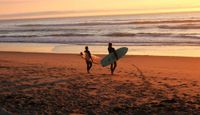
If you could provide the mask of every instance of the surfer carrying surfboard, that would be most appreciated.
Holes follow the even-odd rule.
[[[85,46],[85,52],[84,50],[85,55],[85,59],[87,67],[87,72],[90,73],[90,69],[92,68],[92,60],[93,62],[91,54],[89,50],[88,46]]]
[[[116,59],[117,60],[118,60],[118,56],[115,49],[112,47],[112,43],[109,43],[108,46],[108,50],[109,54],[114,53],[114,55]],[[115,61],[111,64],[110,68],[112,76],[114,72],[116,67],[117,67],[117,62]]]

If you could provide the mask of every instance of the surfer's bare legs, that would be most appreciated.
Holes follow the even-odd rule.
[[[92,62],[88,61],[86,61],[87,67],[87,73],[90,73],[90,69],[92,68]]]
[[[117,65],[116,61],[112,64],[111,65],[111,69],[110,67],[111,71],[112,76],[113,75],[116,67],[117,67]]]

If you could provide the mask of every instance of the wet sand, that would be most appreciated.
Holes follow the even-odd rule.
[[[104,68],[99,65],[93,65],[90,75],[86,73],[86,66],[84,61],[79,55],[71,54],[18,53],[10,52],[0,52],[0,108],[5,111],[16,114],[55,114],[59,115],[66,114],[200,114],[200,58],[169,57],[149,56],[127,56],[118,61],[118,66],[114,75],[110,75],[109,67]]]

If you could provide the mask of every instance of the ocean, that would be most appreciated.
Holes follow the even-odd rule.
[[[107,54],[107,46],[108,42],[112,42],[116,48],[125,46],[130,49],[128,54],[133,55],[154,55],[177,56],[187,56],[200,57],[200,13],[196,12],[190,13],[177,13],[155,14],[144,14],[130,15],[108,16],[75,17],[65,18],[26,19],[16,20],[0,20],[0,51],[8,51],[31,52],[63,53],[78,53],[82,50],[84,50],[84,46],[88,45],[91,50],[96,54]]]

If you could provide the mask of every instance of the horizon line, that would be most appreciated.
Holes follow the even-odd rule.
[[[77,16],[79,15],[75,16],[62,16],[54,17],[56,16],[50,17],[52,16],[42,17],[31,17],[17,18],[13,18],[9,19],[9,18],[0,19],[0,21],[5,21],[20,20],[28,20],[35,19],[33,20],[42,19],[49,19],[64,18],[77,18],[81,17],[79,18],[86,17],[92,17],[107,16],[116,16],[131,15],[149,15],[153,14],[151,15],[156,14],[154,15],[159,14],[169,14],[184,13],[200,13],[200,11],[165,11],[161,12],[148,12],[144,13],[146,12],[142,13],[130,13],[114,14],[115,13],[111,14],[101,14],[97,15],[99,14],[95,15],[83,15]],[[47,12],[57,13],[61,13],[63,12],[63,13],[66,11],[46,11]],[[38,13],[45,13],[45,10],[44,12],[31,12],[35,14]],[[30,14],[28,13],[19,13],[22,14]],[[73,11],[71,12],[75,12],[77,11]],[[10,15],[12,14],[7,14]],[[2,16],[1,14],[0,17]]]

